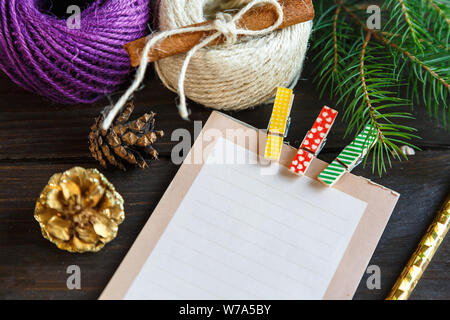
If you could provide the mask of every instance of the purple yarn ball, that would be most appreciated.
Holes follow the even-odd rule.
[[[80,29],[72,29],[67,26],[67,19],[42,12],[43,0],[0,0],[0,67],[15,83],[28,90],[49,98],[57,102],[69,104],[80,103],[92,103],[105,95],[119,90],[127,81],[132,70],[128,55],[123,48],[124,44],[144,36],[149,33],[147,26],[150,16],[150,0],[96,0],[80,13]]]

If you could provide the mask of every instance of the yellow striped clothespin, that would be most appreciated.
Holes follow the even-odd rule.
[[[265,158],[275,161],[279,160],[284,139],[287,135],[287,132],[289,128],[290,117],[290,113],[294,97],[293,91],[291,89],[279,87],[277,93],[275,100],[271,117],[267,131],[267,141],[265,149]]]

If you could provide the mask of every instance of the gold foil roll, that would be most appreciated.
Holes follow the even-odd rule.
[[[407,300],[411,294],[441,243],[449,229],[450,221],[450,194],[440,211],[438,213],[432,224],[428,228],[426,233],[419,243],[418,247],[406,265],[386,299],[387,300]]]

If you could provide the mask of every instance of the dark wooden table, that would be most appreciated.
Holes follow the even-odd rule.
[[[81,105],[69,106],[59,105],[21,89],[0,72],[0,299],[96,299],[113,274],[157,204],[178,169],[170,160],[171,147],[177,142],[171,142],[171,132],[177,128],[186,128],[193,132],[193,123],[180,120],[174,103],[176,95],[166,90],[152,74],[146,82],[146,88],[136,95],[136,115],[152,110],[158,113],[157,126],[165,131],[166,136],[158,145],[161,157],[146,170],[130,169],[125,173],[118,170],[103,170],[89,155],[87,137],[93,120],[107,103],[105,99],[93,105]],[[381,270],[381,289],[369,290],[366,285],[367,273],[361,281],[354,299],[384,299],[450,189],[450,135],[430,120],[422,108],[418,107],[414,112],[417,116],[416,125],[423,140],[417,142],[422,149],[407,162],[393,161],[393,167],[382,179],[371,173],[371,169],[359,167],[353,172],[362,175],[401,193],[400,198],[369,265],[378,265]],[[126,221],[120,226],[118,237],[97,254],[76,254],[60,251],[51,243],[43,238],[33,214],[36,199],[52,174],[66,170],[74,166],[98,167],[116,187],[126,201]],[[287,140],[296,147],[313,122],[317,113],[324,103],[333,105],[331,101],[319,99],[306,70],[296,89],[296,98],[292,116],[292,126]],[[413,293],[413,299],[450,299],[450,240],[446,239]],[[331,133],[327,145],[319,157],[330,162],[349,141],[343,138],[346,125],[338,120]],[[258,128],[266,128],[271,112],[271,106],[265,105],[251,110],[230,114]],[[72,264],[81,267],[81,290],[68,290],[66,286],[66,268]],[[206,121],[211,111],[191,103],[192,119]]]

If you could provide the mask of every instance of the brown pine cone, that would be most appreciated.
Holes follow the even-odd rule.
[[[148,163],[143,156],[144,152],[150,155],[151,159],[158,159],[158,153],[152,146],[158,137],[163,137],[164,132],[155,130],[155,112],[147,113],[133,121],[129,121],[130,116],[134,109],[134,102],[128,102],[123,111],[115,120],[109,129],[105,131],[101,127],[104,118],[103,114],[97,117],[89,135],[89,148],[94,158],[99,161],[102,166],[106,168],[108,163],[113,166],[116,166],[125,171],[125,162],[144,168],[148,167]]]

